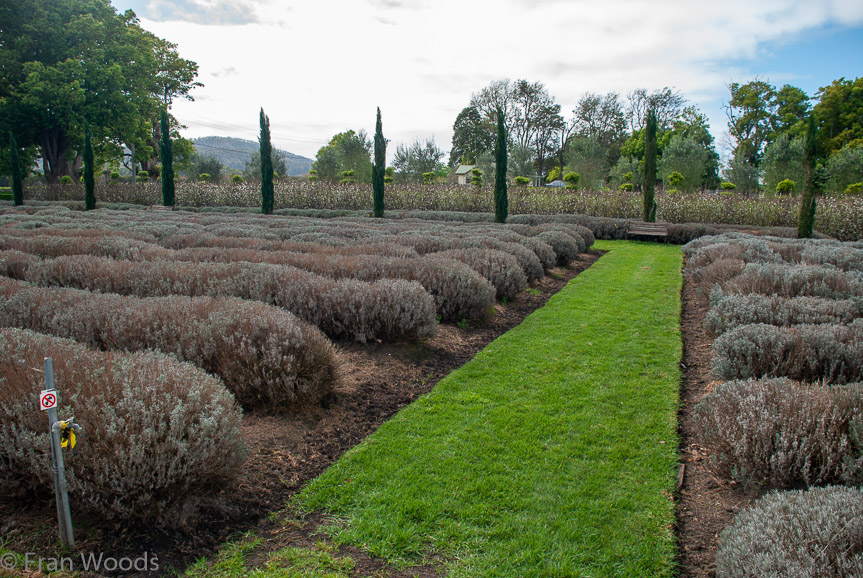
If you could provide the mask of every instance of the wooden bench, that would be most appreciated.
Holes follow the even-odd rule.
[[[662,237],[667,243],[668,229],[668,223],[654,223],[638,221],[628,221],[627,226],[627,238],[634,236]]]

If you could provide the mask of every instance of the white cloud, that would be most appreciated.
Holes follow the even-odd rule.
[[[759,58],[769,46],[799,37],[802,32],[830,25],[863,25],[863,4],[858,0],[725,0],[721,2],[689,0],[588,0],[439,0],[425,3],[408,0],[324,0],[288,3],[277,0],[152,0],[140,15],[144,27],[179,45],[180,55],[197,62],[204,87],[193,92],[199,101],[175,103],[175,114],[189,126],[188,135],[229,134],[228,127],[245,127],[244,138],[256,137],[258,112],[262,106],[272,121],[274,139],[280,147],[310,157],[335,133],[348,129],[373,131],[376,107],[381,106],[385,136],[395,143],[434,136],[439,147],[449,149],[452,123],[472,95],[495,79],[521,78],[544,83],[568,113],[583,93],[675,86],[693,103],[703,104],[716,128],[724,122],[717,103],[727,96],[726,84],[732,80],[745,82],[755,76],[740,63]],[[218,132],[213,121],[229,126]],[[113,1],[123,11],[123,0]]]

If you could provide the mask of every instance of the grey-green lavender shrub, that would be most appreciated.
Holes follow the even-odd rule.
[[[460,238],[452,242],[448,248],[462,248],[479,247],[499,250],[511,254],[516,258],[530,283],[545,276],[544,263],[537,257],[536,253],[520,244],[502,241],[488,237],[478,235]],[[554,267],[554,252],[549,248],[552,258],[548,262],[550,267]]]
[[[0,277],[0,326],[27,329],[73,339],[94,348],[109,351],[139,351],[154,349],[172,354],[222,378],[228,388],[243,406],[257,406],[279,411],[305,403],[315,403],[331,390],[336,378],[338,361],[334,347],[319,330],[283,310],[262,303],[224,298],[170,296],[143,299],[113,294],[92,293],[86,290],[36,287],[24,282]]]
[[[769,484],[780,487],[793,487],[798,484],[814,485],[828,483],[859,484],[863,479],[863,387],[860,383],[838,386],[798,384],[786,378],[726,382],[719,385],[695,407],[694,433],[698,444],[710,451],[712,467],[718,474],[744,483]]]
[[[22,278],[37,285],[67,287],[142,297],[152,297],[173,295],[223,297],[234,297],[276,305],[319,328],[331,337],[352,339],[361,342],[376,339],[394,341],[427,339],[436,333],[435,303],[419,283],[398,279],[380,279],[372,283],[351,279],[334,279],[288,266],[251,262],[247,259],[233,259],[228,263],[211,262],[154,260],[137,262],[96,257],[70,256],[51,259],[32,265]],[[232,256],[235,249],[220,254]],[[277,253],[261,252],[266,257]]]
[[[727,293],[756,293],[789,297],[798,296],[808,296],[844,299],[863,296],[863,273],[842,271],[834,268],[815,265],[803,265],[748,263],[740,274],[726,283],[723,287]]]
[[[527,279],[518,262],[512,255],[497,250],[474,247],[463,249],[455,249],[427,255],[433,258],[453,259],[464,263],[492,283],[495,288],[497,299],[512,299],[518,293],[528,287]]]
[[[847,324],[862,316],[860,299],[841,300],[815,297],[784,297],[756,294],[731,294],[720,296],[712,305],[705,317],[704,326],[708,333],[714,337],[739,326],[760,323],[771,325],[786,326],[805,324]]]
[[[735,516],[734,522],[721,532],[716,558],[716,578],[837,578],[863,575],[863,489],[839,486],[833,486],[768,493]]]
[[[744,325],[726,332],[713,341],[713,373],[717,378],[727,380],[767,377],[788,377],[795,380],[813,382],[822,380],[827,383],[848,383],[863,381],[863,320],[857,320],[846,326],[834,325],[801,325],[784,327],[762,324]]]
[[[59,415],[61,419],[72,417],[84,427],[74,453],[64,455],[70,494],[76,508],[81,508],[112,520],[131,520],[183,526],[196,506],[212,504],[228,480],[237,474],[245,453],[240,430],[241,412],[235,401],[219,379],[190,364],[177,361],[174,357],[154,352],[99,352],[70,340],[17,329],[1,329],[0,334],[0,486],[5,493],[25,492],[32,496],[53,496],[50,447],[44,413],[38,410],[38,394],[44,387],[44,375],[31,368],[42,368],[44,357],[51,357],[60,400]]]
[[[556,265],[561,266],[566,266],[571,262],[576,259],[580,252],[578,243],[570,236],[562,232],[549,230],[539,233],[536,238],[550,245],[553,249],[556,256]]]

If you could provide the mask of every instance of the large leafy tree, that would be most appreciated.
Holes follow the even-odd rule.
[[[461,111],[454,121],[452,145],[450,153],[449,165],[452,169],[462,163],[475,164],[481,154],[492,149],[494,141],[492,134],[488,131],[477,108],[473,106],[468,106]]]
[[[673,88],[665,87],[650,93],[644,88],[634,90],[627,94],[628,102],[626,116],[632,132],[641,131],[646,127],[647,119],[650,110],[653,110],[657,121],[657,131],[668,131],[673,125],[674,121],[678,119],[685,104],[685,99],[681,93]]]
[[[361,183],[370,183],[372,174],[372,164],[371,160],[372,144],[364,130],[357,131],[349,130],[333,136],[326,146],[320,148],[316,156],[314,167],[321,179],[339,180],[342,172],[347,171],[353,171],[355,180]]]
[[[422,180],[422,174],[430,172],[436,172],[446,168],[441,164],[445,153],[437,147],[433,138],[424,140],[417,139],[410,145],[398,144],[394,155],[392,165],[396,172],[396,178],[402,181],[418,182]]]
[[[761,165],[765,191],[766,194],[775,193],[778,183],[786,179],[794,181],[798,190],[805,186],[806,178],[804,140],[803,136],[793,137],[790,131],[777,136],[773,142],[769,143],[765,150]]]
[[[833,81],[830,86],[822,87],[816,95],[818,102],[813,108],[812,113],[815,117],[818,131],[819,143],[819,152],[825,157],[849,144],[863,144],[863,76],[852,81],[842,78]]]
[[[78,175],[81,163],[83,122],[89,122],[94,141],[102,148],[112,143],[118,150],[121,145],[137,146],[136,139],[149,138],[158,118],[160,104],[174,96],[187,96],[197,72],[195,63],[180,59],[170,44],[141,29],[133,11],[119,15],[107,0],[19,0],[0,3],[0,20],[3,34],[0,69],[0,128],[14,131],[23,146],[39,145],[47,181],[56,183],[62,175]]]
[[[736,142],[734,156],[754,167],[759,167],[766,144],[773,138],[776,119],[776,92],[774,87],[765,81],[755,80],[745,84],[733,83],[729,86],[731,96],[726,108],[729,132]]]

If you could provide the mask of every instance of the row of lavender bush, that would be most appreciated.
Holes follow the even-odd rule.
[[[670,194],[662,192],[657,194],[658,219],[674,223],[728,224],[764,227],[796,227],[799,213],[799,199],[791,197],[757,198],[735,195],[703,193],[689,194]],[[643,200],[639,193],[552,190],[537,188],[512,188],[509,192],[509,209],[511,214],[574,214],[623,219],[641,218]],[[387,186],[386,197],[387,209],[391,211],[425,210],[429,211],[493,212],[493,194],[489,187],[479,189],[441,184],[433,185],[416,185]],[[371,211],[372,191],[369,185],[338,185],[320,182],[314,183],[298,180],[286,180],[276,184],[274,200],[276,208],[347,210]],[[260,207],[260,190],[254,184],[219,185],[179,181],[176,190],[177,205],[192,207]],[[863,237],[863,199],[856,197],[819,197],[815,226],[816,230],[842,240],[856,240]],[[159,183],[106,185],[99,182],[96,193],[97,202],[154,205],[161,203]],[[83,187],[76,185],[63,186],[36,186],[26,189],[25,200],[83,200]]]
[[[785,489],[800,486],[829,486],[768,493],[736,516],[734,522],[721,533],[715,573],[721,577],[778,575],[823,576],[850,575],[863,569],[863,532],[846,506],[863,498],[856,486],[863,482],[863,351],[861,248],[856,245],[809,240],[803,241],[729,234],[697,239],[683,248],[687,258],[686,275],[710,293],[711,307],[705,318],[705,329],[714,337],[714,375],[724,381],[696,406],[695,435],[699,444],[711,452],[711,462],[717,473],[741,482]]]

